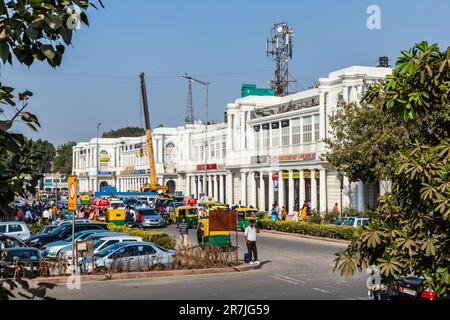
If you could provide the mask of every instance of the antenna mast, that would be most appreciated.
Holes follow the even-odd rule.
[[[275,24],[271,31],[271,39],[267,38],[266,49],[266,53],[275,63],[274,80],[270,81],[270,86],[275,92],[276,96],[283,96],[289,94],[289,83],[294,81],[289,81],[289,72],[288,67],[289,63],[289,59],[292,59],[293,51],[293,39],[294,35],[293,30],[285,21],[281,23]]]
[[[192,87],[192,80],[188,80],[188,93],[186,111],[185,120],[185,124],[194,124],[195,121],[194,116],[193,102]]]

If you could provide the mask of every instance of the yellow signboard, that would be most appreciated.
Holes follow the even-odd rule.
[[[69,176],[68,179],[68,210],[77,210],[77,177],[75,176]]]

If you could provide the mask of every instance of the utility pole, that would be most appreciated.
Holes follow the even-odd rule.
[[[102,124],[103,123],[98,123],[97,126],[97,134],[96,151],[96,187],[97,191],[100,191],[99,184],[99,129]],[[94,191],[95,193],[95,190]]]

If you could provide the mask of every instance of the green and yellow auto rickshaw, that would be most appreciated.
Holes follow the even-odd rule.
[[[210,246],[227,248],[231,246],[231,233],[228,231],[217,231],[209,232],[209,217],[203,217],[198,220],[197,227],[197,234],[198,244],[201,246]]]
[[[175,209],[176,210],[171,212],[171,217],[170,217],[172,222],[177,224],[177,225],[181,223],[183,218],[185,218],[187,223],[190,228],[192,228],[196,227],[198,220],[198,212],[197,207],[193,206],[180,206]]]
[[[90,205],[91,203],[91,199],[89,195],[82,195],[80,198],[81,205]]]
[[[247,226],[249,226],[250,221],[254,221],[256,227],[259,227],[259,218],[257,215],[258,211],[256,209],[252,208],[247,208],[243,207],[245,208],[237,208],[236,210],[238,214],[238,230],[240,231],[244,231]]]
[[[106,221],[115,225],[120,226],[124,226],[126,223],[126,211],[123,209],[119,209],[109,208],[107,211]]]

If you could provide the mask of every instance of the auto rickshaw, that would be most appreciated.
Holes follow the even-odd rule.
[[[190,228],[192,228],[196,227],[198,220],[198,214],[197,207],[193,206],[180,206],[176,208],[174,212],[171,212],[171,217],[170,217],[172,222],[177,224],[177,225],[181,223],[183,218],[185,218],[187,223]]]
[[[249,225],[249,221],[254,221],[256,227],[259,227],[259,218],[257,215],[258,211],[256,209],[252,208],[248,208],[244,207],[245,208],[238,208],[236,209],[238,216],[238,230],[240,231],[244,231]]]
[[[209,245],[210,246],[221,247],[226,248],[231,246],[231,233],[228,231],[219,231],[209,232],[209,218],[207,217],[205,218],[199,218],[197,225],[197,238],[199,246],[205,246]]]
[[[124,226],[126,223],[126,211],[123,209],[117,209],[109,208],[107,212],[107,222],[114,224],[118,226]]]

